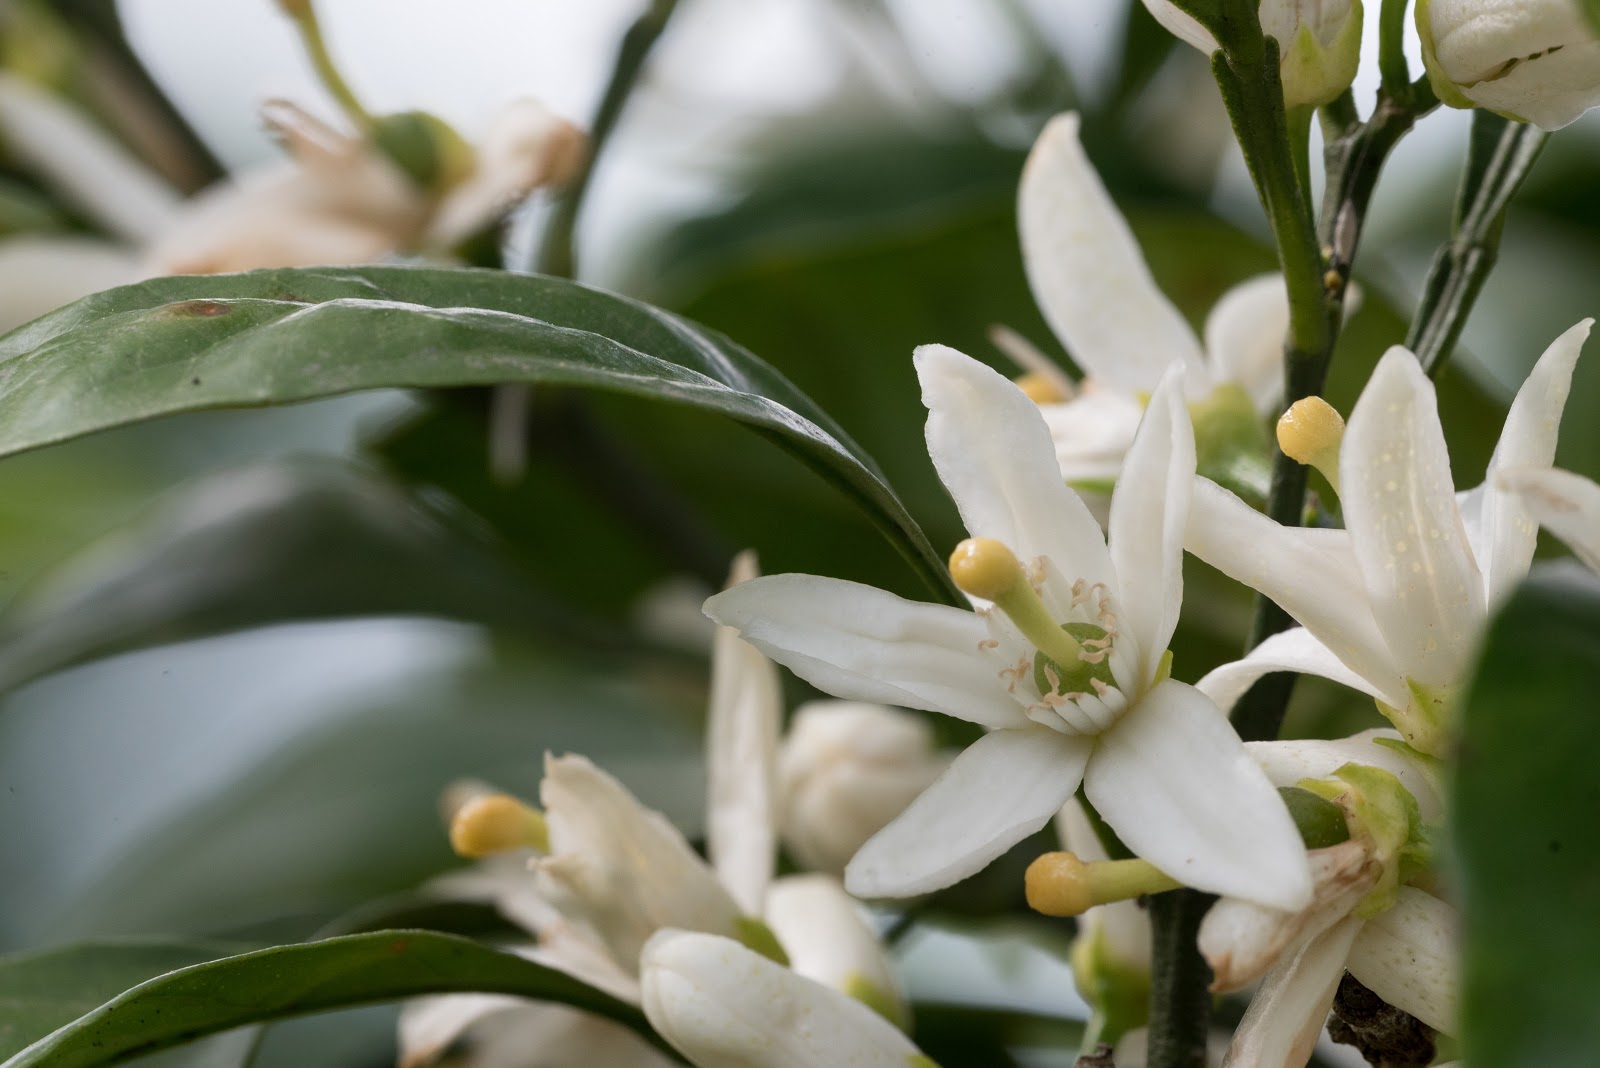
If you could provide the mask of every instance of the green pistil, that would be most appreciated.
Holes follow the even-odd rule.
[[[1076,622],[1061,625],[1060,629],[1071,637],[1078,648],[1073,659],[1063,662],[1041,650],[1034,658],[1033,673],[1034,681],[1041,694],[1094,693],[1092,680],[1097,680],[1108,687],[1115,687],[1115,680],[1110,668],[1109,657],[1095,654],[1106,650],[1097,645],[1088,645],[1084,643],[1102,641],[1107,633],[1104,628],[1092,623]],[[1096,663],[1083,659],[1083,655],[1093,656]],[[1053,674],[1055,685],[1050,681]]]

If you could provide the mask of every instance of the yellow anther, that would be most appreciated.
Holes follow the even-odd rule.
[[[471,798],[457,810],[450,826],[450,844],[458,855],[472,860],[519,848],[532,848],[539,851],[549,851],[548,827],[543,813],[509,794],[493,793]]]
[[[1025,874],[1026,899],[1030,907],[1043,914],[1053,916],[1076,916],[1092,906],[1175,889],[1182,885],[1145,860],[1134,859],[1086,863],[1070,852],[1053,852],[1040,855],[1031,863]]]
[[[989,538],[970,538],[959,543],[949,558],[949,570],[953,580],[960,589],[975,597],[997,601],[1004,597],[1019,584],[1025,584],[1025,577],[1020,563],[1010,548],[1000,541]]]
[[[1313,396],[1300,399],[1286,411],[1277,424],[1277,439],[1281,450],[1293,460],[1313,467],[1323,474],[1335,491],[1339,489],[1338,466],[1339,449],[1344,431],[1344,421],[1335,409],[1320,397]]]
[[[1015,383],[1030,400],[1037,405],[1044,405],[1065,403],[1071,398],[1062,392],[1056,381],[1049,376],[1036,372],[1028,372],[1016,378]]]

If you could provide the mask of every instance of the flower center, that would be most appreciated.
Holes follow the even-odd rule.
[[[1109,664],[1108,652],[1113,639],[1106,629],[1096,624],[1084,622],[1068,622],[1060,627],[1076,640],[1081,648],[1075,660],[1062,664],[1042,651],[1035,654],[1033,665],[1033,679],[1041,695],[1075,696],[1092,692],[1101,693],[1117,686]]]

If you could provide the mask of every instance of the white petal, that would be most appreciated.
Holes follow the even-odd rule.
[[[524,999],[503,995],[464,994],[411,999],[404,1004],[398,1022],[399,1068],[416,1068],[433,1063],[468,1030],[491,1016],[510,1011],[540,1011],[549,1007],[532,1005]]]
[[[447,247],[467,238],[516,206],[518,200],[539,187],[564,184],[571,179],[587,153],[587,141],[581,131],[553,114],[536,100],[526,98],[512,102],[497,117],[477,149],[474,171],[444,195],[428,229],[427,243]]]
[[[1403,682],[1365,597],[1361,596],[1361,580],[1346,532],[1283,527],[1257,512],[1233,494],[1204,478],[1197,480],[1184,545],[1194,555],[1238,581],[1268,596],[1313,634],[1348,667],[1380,691],[1393,694],[1404,692]]]
[[[0,240],[0,332],[4,332],[91,293],[131,282],[138,278],[136,258],[127,250],[88,237],[54,236],[20,236]]]
[[[1301,780],[1327,778],[1345,764],[1354,763],[1380,768],[1394,775],[1418,802],[1420,816],[1424,822],[1437,823],[1444,818],[1444,803],[1438,788],[1425,772],[1400,752],[1386,745],[1375,744],[1378,739],[1400,741],[1402,736],[1391,728],[1366,730],[1346,738],[1337,740],[1295,739],[1246,743],[1246,748],[1276,787],[1294,786]]]
[[[161,178],[109,137],[78,109],[13,75],[0,73],[0,133],[10,154],[23,163],[38,170],[77,208],[126,241],[138,243],[153,239],[169,226],[179,210],[180,199],[177,193]]]
[[[1145,7],[1160,25],[1188,44],[1209,54],[1219,47],[1212,34],[1194,18],[1178,8],[1169,0],[1143,0]]]
[[[775,666],[730,627],[719,627],[714,638],[712,683],[707,723],[707,851],[715,870],[744,913],[759,915],[767,885],[772,878],[776,845],[776,794],[778,732],[782,713],[780,684]]]
[[[988,367],[948,347],[927,344],[916,349],[915,362],[929,416],[925,430],[929,454],[971,535],[1005,542],[1025,564],[1039,557],[1048,558],[1070,583],[1075,577],[1117,588],[1101,529],[1079,497],[1064,485],[1052,442],[1039,410],[1016,385]]]
[[[936,890],[975,874],[1019,841],[1041,828],[1076,790],[1094,740],[1062,734],[1044,727],[1033,726],[992,732],[974,743],[900,816],[867,842],[846,869],[846,888],[860,897],[905,897]]]
[[[1176,626],[1183,595],[1183,543],[1196,464],[1193,428],[1182,395],[1183,369],[1175,368],[1167,373],[1151,400],[1112,498],[1109,532],[1109,549],[1122,598],[1115,605],[1121,625],[1129,631],[1139,655],[1137,686],[1152,680]]]
[[[993,664],[981,653],[980,644],[990,639],[984,622],[971,611],[910,601],[863,584],[807,575],[778,575],[754,579],[708,599],[704,611],[719,623],[737,628],[745,640],[816,687],[839,697],[937,711],[994,728],[1027,723],[1020,705],[1006,693]]]
[[[1500,473],[1496,481],[1508,492],[1519,495],[1532,518],[1565,543],[1579,559],[1591,569],[1600,572],[1600,484],[1559,468],[1509,469]]]
[[[1570,390],[1573,369],[1594,321],[1588,318],[1563,333],[1545,351],[1517,393],[1509,412],[1482,485],[1479,522],[1483,525],[1479,542],[1486,554],[1477,557],[1483,573],[1487,603],[1495,606],[1526,574],[1533,557],[1537,535],[1537,524],[1518,495],[1504,492],[1496,485],[1495,476],[1501,471],[1517,468],[1547,468],[1553,463],[1562,413]]]
[[[1284,390],[1283,354],[1289,319],[1287,291],[1281,274],[1265,274],[1250,279],[1227,290],[1209,312],[1204,329],[1206,355],[1217,382],[1242,385],[1261,414],[1276,416]]]
[[[911,1068],[920,1052],[900,1031],[866,1006],[832,989],[802,977],[726,938],[667,930],[652,938],[642,957],[645,1014],[657,1031],[699,1068]]]
[[[1347,919],[1326,931],[1272,969],[1263,980],[1238,1027],[1224,1063],[1225,1068],[1297,1068],[1306,1064],[1326,1021],[1339,982],[1342,977],[1349,948],[1364,922],[1358,919]]]
[[[1110,730],[1100,736],[1083,778],[1087,798],[1131,850],[1185,885],[1285,909],[1299,909],[1309,902],[1312,888],[1305,851],[1296,828],[1280,798],[1217,707],[1195,688],[1168,678],[1149,692]]]
[[[1347,966],[1352,975],[1386,1002],[1413,1015],[1432,1028],[1448,1034],[1456,1034],[1458,1017],[1458,915],[1449,905],[1415,887],[1402,887],[1396,906],[1370,919],[1350,950]]]
[[[1069,484],[1112,483],[1120,476],[1125,456],[1143,416],[1143,408],[1136,398],[1128,394],[1102,388],[1086,390],[1085,394],[1065,403],[1043,406],[1040,410],[1053,441],[1062,478]]]
[[[579,755],[548,757],[540,792],[549,823],[551,856],[535,863],[540,890],[567,914],[586,921],[623,967],[634,962],[643,943],[657,928],[672,927],[731,934],[737,933],[740,909],[679,831],[659,813],[645,808],[620,783]]]
[[[767,903],[765,919],[787,953],[791,969],[800,975],[856,997],[854,988],[866,985],[880,1001],[873,1007],[896,1012],[895,1022],[903,1027],[909,1023],[903,994],[883,946],[863,916],[861,905],[831,876],[810,874],[785,877],[772,884]]]
[[[1190,395],[1209,393],[1210,383],[1193,330],[1157,287],[1131,231],[1085,154],[1078,138],[1079,117],[1070,111],[1054,118],[1036,140],[1022,174],[1018,205],[1020,237],[1029,283],[1042,314],[1080,368],[1095,379],[1128,393],[1153,390],[1168,365],[1179,362],[1191,368]]]
[[[1352,411],[1340,451],[1341,499],[1352,545],[1374,614],[1401,674],[1425,685],[1446,687],[1463,681],[1485,613],[1481,575],[1472,555],[1456,501],[1434,389],[1412,353],[1396,345],[1380,361]]]
[[[1305,628],[1297,627],[1269,637],[1240,660],[1219,666],[1198,681],[1195,686],[1225,710],[1230,710],[1250,687],[1263,676],[1277,671],[1289,671],[1327,678],[1397,707],[1404,706],[1405,690],[1387,693],[1367,679],[1351,671]]]

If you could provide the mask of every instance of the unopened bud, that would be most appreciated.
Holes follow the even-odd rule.
[[[1335,409],[1320,397],[1310,396],[1295,402],[1278,421],[1276,433],[1280,449],[1291,459],[1314,468],[1323,474],[1336,493],[1339,489],[1339,450],[1344,430],[1344,421]]]
[[[470,798],[456,812],[450,826],[450,845],[458,855],[470,859],[478,859],[494,854],[522,848],[530,848],[543,852],[549,849],[548,827],[544,815],[540,811],[508,794],[494,793]]]
[[[474,165],[473,150],[452,127],[436,116],[422,111],[408,111],[379,117],[374,122],[372,136],[374,145],[421,188],[435,194],[448,190],[472,172]]]

